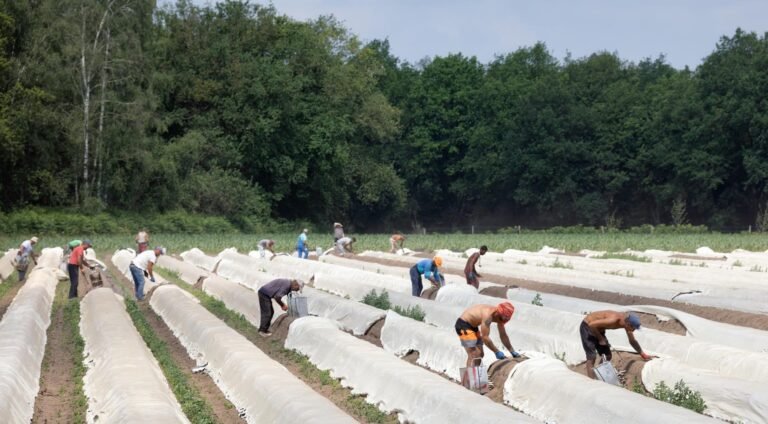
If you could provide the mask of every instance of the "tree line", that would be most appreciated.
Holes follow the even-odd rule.
[[[342,220],[364,231],[473,224],[547,226],[576,224],[618,227],[645,224],[702,224],[717,228],[767,223],[768,137],[768,41],[766,36],[739,30],[722,38],[696,69],[673,69],[662,56],[633,63],[608,52],[558,60],[540,43],[497,57],[488,64],[457,53],[408,63],[391,54],[387,40],[363,42],[330,16],[299,23],[271,7],[234,0],[202,7],[185,0],[158,9],[154,0],[0,0],[0,207],[7,212],[31,206],[99,212],[162,213],[183,210],[198,214],[223,216],[244,230],[270,220],[329,222]]]

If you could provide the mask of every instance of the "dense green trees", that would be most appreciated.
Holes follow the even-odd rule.
[[[739,30],[722,40],[696,70],[674,70],[662,57],[631,63],[604,51],[583,58],[556,60],[542,43],[500,56],[487,65],[459,54],[408,64],[393,56],[385,39],[363,44],[331,17],[298,23],[270,7],[232,0],[203,8],[185,0],[158,10],[153,0],[0,1],[0,200],[5,211],[32,205],[135,212],[186,211],[225,216],[245,230],[272,218],[326,222],[343,220],[363,229],[465,226],[472,223],[502,226],[670,224],[673,205],[693,223],[722,227],[752,225],[768,206],[768,38]]]

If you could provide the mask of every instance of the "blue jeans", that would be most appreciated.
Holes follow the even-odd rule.
[[[308,257],[308,246],[306,245],[298,245],[297,247],[298,257],[301,258],[307,259]]]
[[[423,289],[423,287],[421,275],[416,265],[410,268],[410,275],[412,286],[412,295],[418,297],[420,296]]]
[[[136,300],[144,300],[144,283],[145,283],[143,271],[132,263],[129,268],[134,281]]]

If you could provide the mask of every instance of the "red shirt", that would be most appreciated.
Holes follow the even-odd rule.
[[[79,265],[81,259],[84,254],[84,247],[85,246],[81,245],[75,248],[74,248],[70,256],[69,261],[68,263],[72,265]]]

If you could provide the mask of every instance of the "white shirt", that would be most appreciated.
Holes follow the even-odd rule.
[[[351,242],[353,240],[349,237],[343,237],[337,241],[337,244],[340,246],[344,246]]]
[[[138,255],[130,262],[142,270],[147,270],[149,263],[156,263],[157,258],[155,254],[154,250],[146,250]]]

